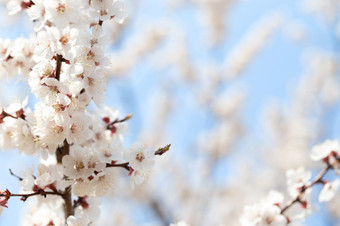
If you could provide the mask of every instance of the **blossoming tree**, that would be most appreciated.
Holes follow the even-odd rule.
[[[13,168],[12,176],[20,181],[21,191],[5,190],[7,184],[1,184],[1,207],[10,206],[16,195],[30,202],[22,225],[86,225],[96,223],[100,225],[144,225],[131,206],[137,204],[146,216],[153,215],[147,225],[247,225],[296,225],[304,221],[315,210],[314,205],[325,201],[332,217],[340,216],[338,182],[335,178],[339,170],[339,143],[334,140],[325,140],[323,115],[339,101],[338,62],[337,56],[327,50],[304,51],[303,74],[286,107],[280,104],[267,106],[264,124],[268,125],[270,132],[262,134],[262,130],[252,131],[243,114],[256,94],[254,87],[248,90],[243,84],[253,60],[258,63],[258,53],[272,47],[271,41],[282,34],[300,43],[306,34],[305,23],[290,23],[297,18],[290,13],[266,11],[256,18],[248,15],[251,21],[241,35],[234,35],[235,30],[246,27],[238,16],[236,25],[227,26],[228,21],[239,11],[234,5],[240,4],[247,8],[250,14],[257,14],[257,4],[273,1],[201,0],[137,1],[139,6],[151,19],[130,15],[122,26],[117,25],[126,17],[123,1],[93,0],[89,1],[51,0],[41,1],[1,0],[7,4],[10,13],[27,14],[33,23],[35,32],[29,39],[4,40],[0,42],[1,65],[0,78],[12,78],[19,73],[39,99],[33,111],[28,108],[27,99],[1,107],[0,124],[0,144],[2,149],[17,149],[22,153],[40,157],[37,170],[27,169],[23,174]],[[137,143],[124,150],[122,138],[131,115],[120,116],[116,110],[103,106],[103,94],[110,76],[129,77],[131,70],[141,74],[152,67],[156,72],[149,72],[140,87],[153,80],[157,81],[156,89],[150,88],[136,94],[143,103],[138,106],[145,116],[152,118],[141,130],[139,140],[148,146],[161,147],[169,140],[169,131],[175,131],[176,135],[170,139],[177,150],[156,162],[154,158],[169,150],[169,145],[156,150]],[[287,73],[283,68],[290,68],[291,59],[281,53],[282,48],[277,48],[261,67],[270,69],[273,63],[275,70],[263,70],[261,83],[250,84],[260,89],[269,89],[271,79]],[[334,21],[339,13],[338,2],[333,0],[301,0],[304,10]],[[129,174],[131,188],[149,178],[147,183],[130,192],[120,173],[125,177]],[[108,214],[98,220],[100,197],[106,195],[100,211]],[[118,40],[118,48],[108,54],[113,39]],[[157,103],[152,108],[148,103],[152,97],[157,97]],[[128,95],[134,95],[133,84],[129,84]],[[98,106],[94,112],[88,105],[93,101]],[[124,37],[124,30],[135,27]],[[134,77],[130,82],[137,83],[141,80]],[[156,8],[162,4],[169,4],[163,9]],[[286,0],[286,4],[296,4],[293,0]],[[236,36],[237,42],[229,45]],[[310,162],[310,150],[314,161]],[[115,196],[109,196],[115,188]],[[201,42],[201,36],[208,39]],[[185,17],[180,13],[185,9]],[[316,195],[320,200],[314,201]]]
[[[149,173],[154,163],[155,155],[161,155],[169,150],[170,145],[157,149],[147,148],[137,142],[127,149],[123,148],[122,141],[126,121],[131,118],[131,114],[120,119],[118,111],[103,105],[104,94],[108,72],[108,58],[106,52],[107,44],[102,25],[111,20],[121,23],[125,19],[124,1],[80,1],[56,0],[44,1],[10,0],[7,4],[10,15],[26,11],[34,26],[35,33],[29,39],[19,38],[13,41],[7,40],[0,40],[1,58],[1,77],[12,77],[19,74],[26,80],[33,94],[40,100],[35,106],[33,112],[27,105],[27,100],[0,107],[0,148],[5,149],[18,149],[22,154],[40,156],[40,162],[36,170],[27,170],[24,175],[11,174],[19,179],[21,188],[20,194],[7,190],[1,191],[1,208],[10,206],[10,198],[18,196],[24,201],[36,195],[36,207],[25,225],[92,225],[98,217],[99,199],[114,190],[116,168],[125,168],[131,179],[131,186],[142,183]],[[98,107],[96,111],[90,111],[86,108],[92,100]]]

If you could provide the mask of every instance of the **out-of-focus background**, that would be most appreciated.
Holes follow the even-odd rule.
[[[192,225],[239,225],[238,219],[245,205],[256,203],[272,189],[286,192],[285,170],[302,166],[317,171],[320,165],[311,162],[309,155],[312,146],[327,139],[338,139],[340,134],[339,90],[340,0],[168,0],[164,1],[150,0],[126,0],[129,15],[124,24],[108,23],[104,25],[111,43],[111,74],[106,93],[106,104],[119,110],[121,117],[132,112],[133,118],[128,122],[129,128],[125,138],[126,146],[137,140],[156,148],[171,143],[171,151],[158,159],[154,172],[146,183],[134,190],[127,189],[129,177],[123,172],[114,195],[103,201],[100,225],[166,225],[183,220]],[[19,174],[26,168],[35,164],[34,157],[20,156],[17,150],[0,152],[0,189],[20,190],[16,178],[10,176],[8,168]],[[0,10],[0,39],[27,37],[34,30],[24,13],[15,17],[9,17],[3,5]],[[302,225],[340,225],[340,194],[331,203],[319,205],[314,198],[315,212]],[[32,109],[36,100],[20,77],[0,82],[0,105],[6,106],[15,98],[23,99],[27,94]],[[21,217],[27,205],[12,197],[8,209],[4,210],[0,218],[0,225],[19,225]]]

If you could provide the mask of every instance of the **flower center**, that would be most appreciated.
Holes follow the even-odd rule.
[[[139,152],[136,156],[136,160],[140,162],[142,162],[145,158],[143,153],[141,152]]]
[[[59,4],[56,9],[57,9],[57,11],[61,14],[63,14],[64,13],[66,8],[64,4],[60,4],[59,2]]]

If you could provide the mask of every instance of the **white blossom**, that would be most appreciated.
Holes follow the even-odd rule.
[[[332,182],[328,182],[328,180],[324,185],[320,193],[319,198],[319,202],[327,202],[331,200],[334,197],[335,193],[338,189],[340,182],[340,180],[336,180]]]
[[[244,213],[240,219],[240,223],[244,226],[252,226],[256,225],[261,226],[273,225],[277,226],[282,225],[282,226],[287,224],[287,218],[281,214],[281,210],[279,206],[283,200],[283,195],[280,193],[275,191],[271,191],[266,198],[262,200],[257,204],[250,206],[246,206],[244,209]]]
[[[91,176],[94,171],[91,169],[89,169],[89,161],[90,157],[89,154],[89,149],[81,147],[82,146],[76,145],[71,148],[70,154],[63,157],[62,161],[64,168],[64,174],[70,178],[71,179],[87,178],[87,177]]]
[[[133,169],[139,171],[143,172],[148,171],[153,167],[154,163],[154,152],[153,148],[145,148],[143,144],[137,143],[135,143],[131,145],[131,147],[124,152],[124,157],[126,161],[128,161]]]
[[[85,114],[82,112],[77,112],[73,114],[72,113],[72,117],[70,121],[70,132],[68,138],[67,136],[67,141],[70,143],[74,143],[81,144],[90,138],[93,134],[91,130],[90,129],[90,125],[91,119],[89,115]]]
[[[297,170],[291,169],[286,171],[287,185],[289,194],[293,197],[296,197],[300,192],[300,188],[301,190],[302,186],[306,185],[308,181],[309,181],[311,177],[311,173],[310,171],[306,171],[303,167],[299,167]]]
[[[170,226],[190,226],[190,225],[186,223],[187,222],[180,220],[182,221],[180,221],[177,223],[176,224],[172,223],[171,222]]]
[[[35,180],[34,175],[33,169],[27,168],[25,171],[25,173],[22,180],[20,182],[20,186],[22,190],[22,191],[27,192],[28,191],[32,191],[32,189],[34,185]]]
[[[97,220],[100,214],[100,210],[99,205],[100,207],[101,202],[100,198],[94,197],[96,198],[90,197],[86,197],[86,196],[82,198],[83,200],[77,208],[75,208],[75,216],[78,216],[76,217],[94,221]]]
[[[75,226],[88,225],[90,223],[87,218],[83,217],[77,218],[74,216],[69,216],[67,219],[66,226]]]
[[[316,161],[321,160],[327,157],[333,152],[334,152],[337,154],[339,154],[339,142],[335,140],[326,140],[326,141],[320,144],[313,147],[311,156],[312,160]]]
[[[108,194],[112,193],[115,187],[116,179],[116,174],[114,170],[110,169],[104,169],[102,173],[98,174],[95,178],[92,183],[96,184],[95,185],[95,195],[101,197]]]

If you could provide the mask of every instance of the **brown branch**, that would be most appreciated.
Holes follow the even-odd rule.
[[[19,200],[25,201],[30,197],[40,195],[46,197],[48,195],[57,195],[62,197],[63,195],[63,194],[57,191],[50,191],[38,190],[37,192],[26,194],[12,194],[7,189],[4,193],[0,193],[0,197],[6,197],[8,200],[11,197],[21,197],[21,199]]]
[[[3,119],[6,117],[10,117],[15,119],[19,119],[20,118],[24,120],[25,120],[25,117],[23,109],[20,109],[20,110],[16,112],[16,116],[15,116],[4,111],[4,110],[3,108],[0,114],[0,123],[3,123]]]
[[[150,206],[153,211],[160,221],[162,225],[167,226],[171,223],[168,218],[164,213],[165,212],[161,205],[157,200],[153,199],[151,199],[149,203]]]
[[[59,81],[60,81],[61,66],[62,62],[62,55],[59,55],[58,53],[57,57],[56,61],[57,61],[55,78]]]
[[[309,184],[304,185],[300,188],[300,192],[297,197],[289,202],[288,203],[286,206],[281,209],[281,214],[283,214],[292,206],[296,203],[301,203],[302,205],[306,205],[307,203],[301,199],[301,198],[307,189],[310,188],[316,184],[320,183],[324,183],[323,176],[324,178],[325,174],[333,167],[329,164],[327,164],[327,167],[322,170]]]
[[[68,186],[62,195],[62,198],[64,199],[64,203],[65,221],[69,216],[74,215],[74,210],[72,202],[72,190],[71,186]],[[58,163],[61,164],[64,156],[69,155],[69,145],[65,138],[63,147],[57,148],[56,153],[56,158]],[[56,64],[55,77],[59,82],[60,80],[61,67],[63,60],[63,59],[62,55],[58,54],[57,53],[56,60]]]
[[[111,163],[107,163],[106,166],[107,168],[112,167],[120,167],[124,168],[128,171],[131,172],[131,170],[133,170],[131,166],[129,166],[129,162],[121,163],[117,164],[116,161],[112,161]],[[154,155],[161,155],[167,152],[168,151],[169,151],[171,144],[167,144],[169,145],[164,146],[166,147],[160,148],[156,151],[155,151]]]
[[[62,197],[63,197],[65,204],[64,203],[65,213],[65,218],[66,220],[69,216],[74,215],[74,210],[72,202],[72,193],[71,186],[70,186],[66,188],[64,193]]]
[[[298,195],[295,199],[290,201],[285,207],[281,209],[281,214],[285,214],[283,213],[286,212],[294,203],[301,202],[300,198]]]
[[[87,199],[87,196],[82,196],[84,197],[78,197],[78,200],[74,200],[73,205],[73,207],[74,209],[78,207],[78,206],[82,206],[84,209],[88,208],[89,204],[86,199]]]
[[[124,122],[130,119],[130,117],[131,119],[133,115],[132,114],[128,114],[125,118],[121,119],[116,119],[112,122],[107,125],[107,129],[111,129],[114,125],[115,124]]]
[[[64,141],[64,145],[61,147],[57,148],[56,153],[57,162],[60,163],[62,163],[62,159],[64,156],[69,154],[69,145],[67,141],[65,139]]]
[[[2,112],[3,117],[11,117],[17,119],[19,118],[17,117],[12,115],[4,111],[3,110],[3,114]]]
[[[64,198],[64,204],[65,218],[66,220],[69,216],[74,215],[74,211],[72,201],[72,195],[71,186],[67,187],[62,195],[63,200]],[[62,163],[62,159],[64,156],[69,154],[69,145],[65,138],[64,143],[64,144],[62,148],[58,148],[56,152],[56,155],[57,161],[60,165]]]
[[[113,161],[112,163],[107,163],[106,166],[107,168],[112,167],[120,167],[124,168],[128,171],[132,170],[131,169],[130,165],[129,167],[129,162],[128,162],[117,164]]]
[[[11,169],[9,169],[10,174],[15,177],[20,181],[24,180],[22,179],[24,178],[20,177],[13,173]]]

